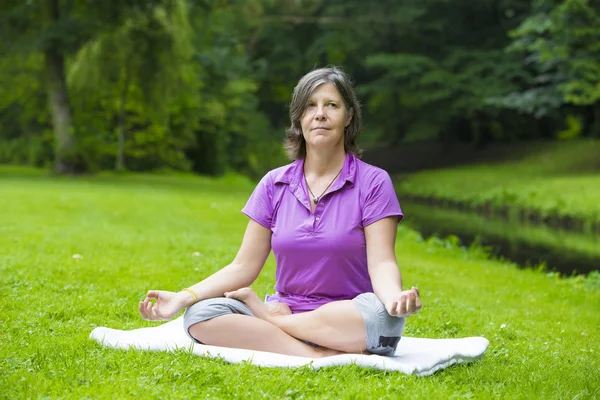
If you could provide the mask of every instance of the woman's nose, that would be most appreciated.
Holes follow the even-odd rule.
[[[317,107],[317,109],[315,115],[315,119],[321,120],[326,118],[326,116],[325,111],[323,107]]]

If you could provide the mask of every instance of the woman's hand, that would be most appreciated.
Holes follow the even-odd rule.
[[[418,288],[412,286],[411,290],[402,291],[396,299],[389,300],[386,304],[386,308],[388,312],[391,316],[401,317],[405,317],[417,313],[421,308],[421,302],[419,298],[419,293]]]
[[[186,292],[182,292],[178,293],[158,290],[150,290],[147,294],[145,300],[139,303],[139,310],[143,319],[148,320],[170,320],[181,311],[181,310],[190,305],[191,301],[190,302],[191,295]],[[152,303],[150,299],[155,299],[155,303]]]

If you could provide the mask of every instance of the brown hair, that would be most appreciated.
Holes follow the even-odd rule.
[[[360,157],[363,151],[357,146],[355,142],[362,126],[361,107],[356,97],[351,78],[338,67],[332,67],[322,68],[313,70],[302,77],[294,89],[290,105],[290,117],[291,123],[290,127],[286,129],[286,137],[283,144],[287,154],[292,161],[306,157],[306,145],[302,130],[300,121],[308,103],[308,100],[316,88],[323,83],[333,83],[336,88],[342,97],[347,110],[353,110],[353,116],[351,122],[346,128],[344,134],[344,147],[346,152]]]

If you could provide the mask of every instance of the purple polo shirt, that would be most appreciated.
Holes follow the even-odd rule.
[[[303,173],[303,159],[271,171],[264,176],[255,189],[242,211],[247,216],[272,231],[271,245],[276,261],[276,294],[267,297],[267,301],[279,301],[287,304],[294,313],[313,310],[331,301],[351,299],[362,293],[374,291],[368,274],[366,246],[364,227],[385,217],[394,216],[400,221],[403,216],[392,182],[387,172],[362,161],[353,155],[347,154],[339,177],[320,200],[313,215],[310,206],[310,199]]]

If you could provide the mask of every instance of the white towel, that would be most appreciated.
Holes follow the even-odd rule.
[[[189,349],[196,355],[214,358],[218,357],[230,363],[238,363],[244,361],[263,367],[296,367],[308,365],[316,369],[323,367],[352,364],[384,370],[392,370],[424,377],[456,363],[472,362],[482,357],[489,344],[488,340],[482,337],[471,337],[455,339],[431,339],[402,337],[394,356],[388,357],[372,355],[346,354],[314,359],[266,352],[221,347],[197,344],[190,340],[183,330],[183,317],[179,318],[155,327],[136,329],[129,331],[98,327],[91,332],[90,337],[105,346],[114,348],[167,351],[178,349]]]

